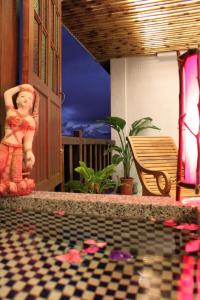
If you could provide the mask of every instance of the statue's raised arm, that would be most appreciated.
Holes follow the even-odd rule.
[[[32,151],[32,146],[35,132],[38,127],[39,99],[39,95],[31,85],[27,84],[22,84],[22,85],[11,88],[4,93],[4,97],[6,110],[5,134],[0,143],[0,196],[13,195],[22,195],[29,194],[33,189],[35,185],[33,180],[29,178],[29,173],[33,166],[35,161],[34,155]],[[16,100],[16,108],[14,105],[13,96],[18,93]],[[24,159],[25,170],[23,170],[23,155]]]

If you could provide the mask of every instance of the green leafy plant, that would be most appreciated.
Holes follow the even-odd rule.
[[[126,125],[126,121],[120,117],[110,116],[111,117],[107,117],[107,119],[99,121],[98,122],[104,123],[110,125],[117,133],[119,137],[120,143],[120,145],[112,145],[108,148],[108,152],[115,152],[112,156],[112,163],[116,165],[120,164],[118,163],[123,163],[124,174],[124,178],[129,178],[130,176],[130,172],[133,161],[132,153],[125,135],[124,130]],[[147,129],[154,129],[159,130],[161,129],[152,124],[152,118],[148,117],[144,117],[132,123],[129,132],[129,136],[134,136],[138,135],[143,131]]]
[[[116,170],[115,171],[116,165],[114,164],[108,165],[108,166],[101,170],[97,171],[91,168],[87,167],[85,163],[81,161],[79,161],[79,166],[74,170],[79,173],[81,177],[81,181],[75,180],[68,181],[65,185],[65,191],[79,191],[83,193],[95,193],[100,194],[110,189],[116,189],[118,185],[118,184],[117,180],[116,182],[111,179],[111,177]]]

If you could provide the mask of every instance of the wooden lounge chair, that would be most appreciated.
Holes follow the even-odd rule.
[[[142,194],[152,196],[169,196],[176,197],[176,187],[177,183],[176,179],[177,165],[177,161],[178,153],[177,148],[172,138],[168,136],[129,136],[128,140],[131,147],[134,160],[138,175],[142,185]],[[190,189],[181,188],[181,196],[196,196],[195,191]]]

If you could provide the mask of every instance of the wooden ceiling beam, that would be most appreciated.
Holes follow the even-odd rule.
[[[186,16],[194,21],[194,18],[200,19],[200,8],[198,13],[192,13],[181,14],[177,17],[178,16],[165,16],[165,15],[153,18],[143,19],[142,17],[140,20],[135,15],[134,18],[129,16],[127,17],[122,18],[118,18],[115,20],[112,18],[101,18],[99,21],[97,17],[93,18],[92,17],[87,20],[88,16],[86,19],[86,17],[81,19],[78,17],[76,17],[70,20],[70,15],[68,16],[62,16],[64,22],[64,20],[70,24],[75,24],[73,25],[77,26],[77,22],[85,24],[84,28],[87,25],[93,26],[94,29],[94,21],[96,22],[95,25],[96,27],[96,24],[99,25],[106,27],[106,24],[113,24],[114,20],[117,23],[122,24],[126,23],[139,24],[143,21],[147,24],[151,23],[153,19],[154,21],[152,22],[156,22],[158,23],[177,21],[175,22],[181,21],[185,21],[186,24],[187,22]]]
[[[154,0],[81,0],[77,1],[73,0],[63,0],[62,6],[63,23],[97,59],[102,60],[115,57],[135,55],[151,55],[158,52],[180,50],[200,45],[200,0],[192,0],[188,1],[184,0],[177,1],[173,0],[162,0],[160,1]]]
[[[199,12],[200,5],[199,4],[199,0],[197,4],[195,4],[186,2],[185,5],[172,5],[164,6],[160,5],[147,10],[147,8],[138,10],[139,9],[134,8],[134,5],[130,5],[129,8],[125,7],[124,5],[121,7],[119,6],[115,8],[114,6],[110,6],[106,5],[107,9],[105,9],[105,6],[99,7],[96,8],[98,9],[90,9],[89,11],[80,7],[75,6],[70,8],[63,6],[63,11],[62,15],[64,16],[79,17],[85,16],[85,15],[87,11],[87,17],[90,18],[91,16],[96,17],[102,18],[104,17],[108,17],[108,16],[113,18],[118,17],[124,17],[124,15],[139,17],[141,16],[141,15],[145,17],[146,16],[148,17],[152,15],[154,16],[159,15],[163,15],[166,13],[169,15],[186,13],[191,12]]]
[[[82,11],[83,13],[83,7],[85,10],[89,10],[89,12],[98,12],[103,11],[105,14],[105,7],[106,5],[110,12],[110,10],[115,12],[117,10],[125,11],[127,12],[130,8],[130,10],[134,10],[134,12],[142,12],[152,10],[152,11],[175,8],[181,8],[188,7],[186,8],[197,7],[199,4],[199,0],[194,0],[189,2],[183,1],[171,1],[167,0],[163,1],[159,1],[155,0],[155,2],[151,1],[151,3],[147,1],[142,0],[141,3],[132,2],[128,1],[117,1],[113,0],[115,1],[102,1],[92,5],[88,3],[87,2],[83,5],[81,1],[75,5],[73,5],[73,1],[64,1],[62,2],[62,6],[65,10],[76,11]]]
[[[81,40],[98,41],[96,40],[107,39],[108,41],[111,39],[121,37],[119,38],[128,39],[132,39],[140,37],[146,37],[150,39],[155,36],[172,36],[176,38],[179,36],[179,37],[184,38],[186,35],[189,39],[195,36],[197,39],[200,35],[200,31],[195,29],[191,29],[184,30],[184,36],[182,33],[179,29],[173,30],[164,30],[160,32],[161,31],[145,30],[132,31],[130,30],[125,29],[117,32],[110,32],[109,40],[107,37],[108,36],[107,32],[101,32],[103,33],[96,35],[98,34],[85,33],[77,34],[77,37]]]

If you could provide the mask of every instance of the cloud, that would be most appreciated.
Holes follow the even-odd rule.
[[[76,109],[71,107],[65,106],[62,107],[62,112],[63,120],[67,119],[65,120],[73,119],[77,117],[77,113]],[[66,100],[67,102],[67,99]]]

